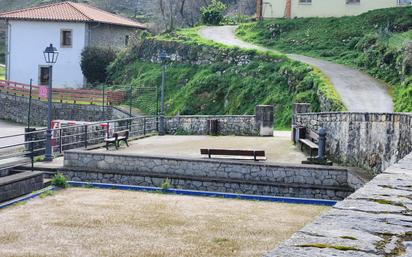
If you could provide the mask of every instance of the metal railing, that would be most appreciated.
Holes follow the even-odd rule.
[[[111,137],[113,133],[120,131],[128,130],[130,139],[135,138],[149,134],[158,132],[158,117],[154,116],[142,116],[140,117],[133,117],[124,119],[110,120],[63,127],[52,130],[52,145],[54,155],[62,155],[67,150],[78,148],[83,148],[88,149],[102,145],[106,137]],[[46,129],[35,130],[35,131],[0,137],[0,160],[21,157],[30,158],[33,167],[35,157],[43,155],[45,151],[46,137]]]
[[[125,93],[122,91],[108,91],[96,90],[74,89],[65,89],[53,88],[53,102],[66,103],[83,104],[100,105],[104,104],[108,105],[119,104],[124,101]],[[43,97],[39,96],[40,87],[36,85],[29,86],[31,85],[21,83],[4,80],[0,80],[0,92],[10,95],[17,96],[25,97],[29,97],[31,91],[33,99],[41,101],[48,101],[46,96]],[[32,89],[30,92],[30,88]]]

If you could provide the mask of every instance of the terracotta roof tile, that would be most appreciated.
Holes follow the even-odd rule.
[[[24,9],[1,13],[0,14],[0,19],[7,20],[24,20],[47,21],[91,22],[96,22],[123,26],[134,27],[143,29],[147,28],[142,24],[126,18],[119,16],[113,14],[88,5],[80,3],[75,3],[67,1],[68,2],[64,2],[47,5]]]

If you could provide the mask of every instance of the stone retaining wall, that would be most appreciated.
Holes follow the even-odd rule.
[[[205,135],[209,134],[208,120],[218,120],[218,135],[224,135],[255,136],[259,135],[259,130],[257,127],[255,117],[254,115],[244,115],[240,116],[221,115],[213,116],[201,115],[196,116],[181,116],[169,117],[165,118],[165,124],[166,134],[182,134],[201,135]]]
[[[195,65],[205,65],[219,63],[238,65],[245,65],[255,60],[279,63],[286,60],[286,56],[275,56],[258,54],[256,50],[246,50],[234,48],[219,48],[211,46],[188,44],[171,40],[164,40],[152,38],[147,38],[134,46],[125,61],[128,62],[137,59],[157,63],[161,63],[159,56],[160,51],[166,51],[170,56],[171,60],[175,63],[181,63]]]
[[[401,159],[412,151],[412,114],[408,113],[394,113],[390,114],[380,113],[307,113],[305,114],[294,114],[294,123],[299,126],[304,126],[316,131],[321,127],[327,128],[327,151],[331,159],[337,162],[371,170],[375,173],[381,172],[397,161]]]
[[[0,202],[2,202],[24,195],[43,188],[43,172],[25,172],[0,178]]]
[[[64,169],[61,171],[70,179],[76,181],[112,183],[151,186],[160,186],[166,179],[171,182],[172,187],[181,187],[186,189],[272,195],[294,197],[326,199],[343,199],[354,190],[349,182],[347,169],[335,167],[325,167],[298,165],[283,165],[264,163],[200,159],[162,157],[119,154],[70,150],[65,153]]]
[[[321,216],[312,223],[306,226],[270,253],[265,257],[327,257],[331,256],[342,257],[381,257],[398,256],[403,257],[412,256],[412,200],[411,196],[412,174],[412,153],[396,164],[393,165],[346,199]]]
[[[53,103],[53,119],[58,120],[94,121],[129,118],[127,114],[120,111],[109,106],[104,107],[95,105],[83,105],[73,104]],[[0,119],[8,120],[19,123],[27,123],[29,104],[29,99],[25,97],[14,96],[2,93],[0,93]],[[33,126],[47,126],[47,102],[43,102],[38,100],[32,99],[31,118],[31,122]]]

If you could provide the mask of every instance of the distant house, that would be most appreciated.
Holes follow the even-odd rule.
[[[112,14],[85,4],[68,2],[47,5],[8,12],[0,14],[0,19],[7,22],[6,55],[6,79],[22,83],[28,83],[31,78],[35,84],[48,85],[48,67],[45,63],[43,56],[44,49],[51,43],[58,49],[60,53],[58,61],[53,70],[53,86],[62,88],[66,87],[79,88],[84,85],[85,80],[80,67],[81,53],[84,48],[90,46],[98,46],[118,48],[122,48],[128,45],[130,39],[137,31],[145,29],[144,25],[129,19]]]
[[[288,18],[301,17],[335,17],[359,15],[360,14],[371,10],[385,8],[411,5],[412,0],[257,0],[257,18],[277,18],[284,17]]]

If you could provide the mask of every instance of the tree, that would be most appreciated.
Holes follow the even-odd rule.
[[[115,60],[116,56],[116,52],[112,48],[94,47],[87,47],[82,51],[81,58],[81,67],[82,71],[88,82],[93,84],[106,82],[107,77],[107,68],[111,62]]]
[[[210,4],[207,6],[200,9],[201,14],[203,23],[210,25],[219,25],[223,19],[224,17],[224,13],[226,10],[226,5],[221,2],[218,0],[212,0]]]

